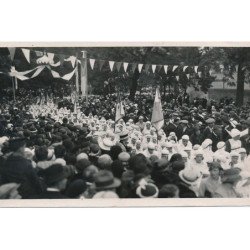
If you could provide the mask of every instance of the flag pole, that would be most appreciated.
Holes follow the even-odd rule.
[[[11,77],[12,81],[13,97],[14,105],[16,100],[15,95],[15,82],[14,77]]]

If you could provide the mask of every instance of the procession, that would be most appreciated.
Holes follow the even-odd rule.
[[[235,97],[221,96],[215,100],[204,95],[192,96],[187,91],[192,82],[197,89],[197,82],[202,84],[208,79],[214,81],[207,66],[185,65],[144,64],[109,61],[106,66],[112,72],[116,71],[116,76],[110,75],[101,84],[90,86],[94,80],[97,60],[91,58],[84,52],[80,60],[76,56],[62,57],[72,68],[70,72],[56,70],[63,60],[56,61],[56,53],[48,52],[36,53],[36,65],[34,69],[19,70],[14,66],[15,52],[12,47],[7,54],[12,63],[6,76],[13,85],[2,88],[0,98],[0,199],[81,199],[81,200],[106,198],[110,199],[139,198],[250,198],[250,102],[242,100],[242,106]],[[51,77],[66,81],[68,85],[58,89],[46,86],[32,89],[33,84],[28,87],[24,83],[36,78],[45,70],[51,73]],[[31,65],[31,49],[21,49],[26,62]],[[136,79],[137,89],[133,92],[133,76],[141,74],[141,78]],[[122,84],[128,80],[131,73],[131,90]],[[219,72],[226,72],[226,67],[219,64]],[[98,71],[106,65],[100,59]],[[184,77],[188,85],[183,92]],[[161,80],[165,78],[163,74],[167,75],[166,84]],[[89,74],[93,75],[90,82],[88,78]],[[153,83],[147,79],[152,79]]]

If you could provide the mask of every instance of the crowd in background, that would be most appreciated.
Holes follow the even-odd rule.
[[[132,102],[125,93],[122,98],[126,115],[115,123],[115,117],[117,98],[116,94],[104,96],[91,96],[76,103],[72,96],[57,98],[50,95],[38,95],[32,91],[20,90],[21,94],[17,96],[14,103],[10,94],[0,99],[0,199],[57,199],[124,198],[225,198],[250,197],[250,135],[249,131],[250,123],[250,106],[236,107],[232,99],[224,98],[219,102],[203,99],[189,100],[188,96],[175,97],[168,95],[162,99],[162,104],[164,116],[164,126],[158,132],[150,122],[153,108],[153,96],[149,94],[137,94]]]

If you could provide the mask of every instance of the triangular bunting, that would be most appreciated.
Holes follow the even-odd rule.
[[[179,81],[179,76],[176,76],[177,81]]]
[[[10,47],[8,48],[10,55],[11,61],[13,61],[15,54],[16,48],[14,47]]]
[[[199,66],[194,66],[194,70],[197,74],[198,67]]]
[[[186,74],[187,78],[189,79],[190,78],[190,74]]]
[[[164,65],[164,70],[167,75],[168,69],[168,65]]]
[[[29,64],[30,62],[30,50],[28,49],[21,49],[25,57],[28,62]]]
[[[75,67],[76,57],[75,56],[71,56],[68,58],[64,60],[66,61],[70,61],[72,65],[73,69]]]
[[[95,59],[89,59],[90,64],[92,71],[94,69]]]
[[[150,65],[148,64],[146,64],[145,67],[145,72],[147,73],[149,70]]]
[[[198,75],[201,79],[202,72],[201,73],[199,70]]]
[[[113,61],[109,61],[109,65],[112,72],[113,71],[114,63],[116,62]]]
[[[137,66],[137,63],[133,63],[132,66],[132,72],[134,73]]]
[[[174,65],[172,71],[174,72],[178,67],[176,64],[175,67]]]
[[[117,62],[116,65],[117,70],[119,73],[122,63],[123,62]]]
[[[60,65],[63,65],[65,58],[66,57],[62,54],[59,54],[58,56],[60,61]]]
[[[138,69],[140,73],[141,73],[141,72],[143,65],[144,64],[138,64]]]
[[[76,69],[76,67],[73,71],[63,76],[62,79],[69,81],[73,76],[75,73]]]
[[[159,73],[161,70],[163,65],[157,65],[158,71]]]
[[[124,71],[127,72],[128,63],[126,62],[123,63]]]
[[[99,68],[101,72],[103,66],[105,62],[104,60],[99,60]]]
[[[185,71],[188,67],[189,66],[184,66],[183,68],[183,72],[185,72]]]
[[[156,65],[152,65],[152,72],[155,73]]]

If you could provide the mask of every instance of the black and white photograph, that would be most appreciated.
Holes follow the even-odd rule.
[[[217,46],[164,46],[160,45],[134,46],[119,45],[113,46],[57,46],[53,44],[46,46],[3,46],[0,49],[0,204],[6,200],[28,200],[30,204],[38,200],[62,200],[70,204],[77,200],[79,205],[90,204],[90,200],[99,201],[99,206],[106,198],[111,206],[119,200],[129,199],[130,204],[142,199],[147,206],[156,199],[160,202],[166,201],[169,203],[183,199],[191,203],[197,199],[202,203],[204,199],[218,201],[222,198],[250,198],[250,47]]]

